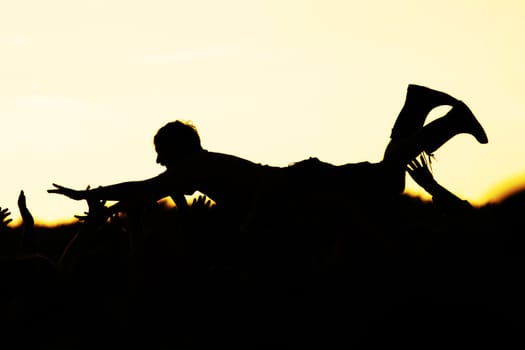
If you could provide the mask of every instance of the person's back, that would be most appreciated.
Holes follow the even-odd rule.
[[[216,202],[219,209],[247,211],[264,191],[277,190],[282,184],[284,173],[283,168],[258,164],[236,156],[203,150],[180,162],[177,167],[168,169],[165,173],[173,184],[183,184],[180,188],[185,194],[190,195],[197,191],[206,195]]]

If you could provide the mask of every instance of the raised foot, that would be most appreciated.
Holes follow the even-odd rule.
[[[459,101],[453,109],[460,115],[462,119],[462,123],[465,129],[465,132],[470,134],[474,136],[479,143],[484,144],[488,144],[488,138],[483,128],[468,106],[462,101]]]

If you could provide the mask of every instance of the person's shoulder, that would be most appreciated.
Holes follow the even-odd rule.
[[[204,161],[209,161],[227,163],[243,164],[257,166],[261,165],[242,157],[230,154],[225,153],[205,151],[198,157]]]
[[[175,171],[167,169],[168,170],[166,170],[150,179],[148,180],[155,182],[160,182],[165,181],[171,178],[175,173]]]

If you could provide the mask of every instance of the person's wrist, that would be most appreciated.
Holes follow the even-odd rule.
[[[429,191],[437,189],[439,186],[439,185],[436,180],[432,179],[427,179],[429,180],[425,181],[425,185],[424,188],[428,190],[426,191]]]
[[[435,190],[439,189],[440,185],[436,182],[438,181],[433,180],[429,182],[429,188],[433,190]]]

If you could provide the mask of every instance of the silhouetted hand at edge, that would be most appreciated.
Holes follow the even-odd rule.
[[[7,228],[7,226],[12,220],[10,217],[11,214],[8,208],[4,208],[3,210],[0,206],[0,231],[1,231]]]
[[[56,187],[53,189],[48,189],[47,192],[50,193],[54,193],[64,195],[71,199],[78,200],[84,199],[84,193],[86,192],[82,191],[76,190],[69,188],[53,183],[52,185]]]

